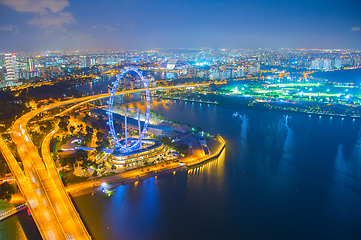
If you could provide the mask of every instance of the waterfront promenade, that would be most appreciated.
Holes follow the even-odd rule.
[[[168,164],[161,163],[153,166],[147,166],[141,167],[134,169],[125,171],[112,176],[105,177],[95,178],[93,180],[75,184],[65,187],[66,191],[73,196],[77,196],[93,192],[100,191],[99,185],[101,182],[105,182],[109,183],[114,187],[121,185],[126,184],[156,176],[163,174],[175,172],[184,169],[191,168],[195,166],[200,165],[219,157],[225,148],[225,143],[224,139],[220,136],[217,137],[219,144],[215,145],[212,150],[213,154],[204,155],[200,151],[197,153],[184,158],[179,160],[179,162],[175,162],[173,161]]]

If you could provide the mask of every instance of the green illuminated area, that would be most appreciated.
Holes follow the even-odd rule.
[[[263,84],[252,83],[250,84],[237,84],[223,87],[220,91],[222,94],[231,95],[238,95],[275,100],[312,101],[325,102],[341,104],[347,104],[360,105],[361,101],[360,88],[352,85],[345,85],[337,84],[337,85],[326,83],[312,83],[296,84],[292,83],[276,84],[267,85]]]

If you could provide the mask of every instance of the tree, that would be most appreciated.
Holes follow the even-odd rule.
[[[96,142],[97,145],[96,149],[98,153],[100,153],[102,149],[106,148],[107,146],[107,142],[106,142],[107,140],[106,139],[102,139],[101,141]]]
[[[97,129],[99,129],[99,126],[98,122],[91,122],[91,124],[92,128]]]
[[[90,142],[92,138],[93,134],[92,136],[92,133],[87,133],[84,137],[85,142]]]
[[[13,185],[7,182],[5,182],[0,185],[0,199],[8,201],[9,200],[10,200],[12,195],[15,194],[16,190],[16,187]]]
[[[42,126],[39,127],[40,130],[43,134],[46,130],[46,127],[42,125]]]
[[[82,164],[82,166],[86,166],[86,165],[88,162],[88,153],[86,151],[82,150],[78,150],[75,154],[75,157],[76,161],[81,162]]]
[[[93,129],[91,127],[87,126],[86,125],[86,130],[87,134],[93,134]]]
[[[83,124],[79,124],[77,127],[79,128],[79,132],[82,132],[84,128]]]
[[[75,129],[75,127],[74,126],[70,126],[69,129],[71,133],[72,135]]]
[[[58,124],[58,126],[61,130],[66,131],[68,126],[68,121],[63,121],[61,120]]]
[[[101,143],[103,142],[97,142],[98,147],[97,145],[96,149],[97,153],[100,153],[102,151],[103,147]]]
[[[104,133],[100,131],[99,130],[96,134],[97,140],[100,141],[101,141],[102,138],[103,140],[104,134]]]
[[[71,166],[72,168],[76,161],[77,160],[75,156],[68,156],[70,157],[62,158],[64,157],[59,157],[58,161],[61,166],[63,167],[67,165]]]
[[[0,153],[0,177],[5,177],[7,164],[6,163],[6,162],[2,155]]]
[[[68,163],[68,162],[65,158],[61,157],[59,157],[58,161],[61,167],[63,167],[67,165]]]
[[[94,170],[92,174],[93,177],[97,176],[98,173],[97,170]]]
[[[75,156],[69,156],[71,157],[67,157],[68,164],[73,168],[76,161],[77,160]]]

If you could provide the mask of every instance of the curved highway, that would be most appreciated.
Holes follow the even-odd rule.
[[[41,113],[65,105],[76,104],[61,113],[64,114],[74,109],[80,105],[92,101],[109,97],[110,93],[96,95],[67,100],[50,104],[46,106],[27,113],[16,120],[12,128],[12,137],[24,167],[24,174],[20,169],[19,165],[7,147],[5,142],[1,139],[4,144],[1,146],[1,150],[7,160],[9,166],[14,175],[25,198],[41,234],[44,239],[91,239],[91,238],[74,207],[64,188],[52,159],[46,158],[42,159],[39,154],[38,150],[32,142],[27,130],[27,125],[30,120]],[[151,91],[175,88],[180,88],[209,85],[208,82],[203,84],[197,84],[150,88]],[[144,89],[137,89],[115,93],[118,95],[135,93],[144,91]],[[44,147],[43,152],[43,156],[49,156]]]

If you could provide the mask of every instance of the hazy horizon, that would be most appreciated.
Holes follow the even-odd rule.
[[[280,0],[268,1],[264,0],[248,1],[227,0],[223,1],[188,0],[182,1],[171,1],[159,0],[155,1],[135,0],[118,1],[112,0],[99,1],[47,0],[0,0],[0,52],[66,51],[100,49],[149,50],[156,48],[198,48],[203,47],[237,49],[258,48],[278,49],[282,48],[305,49],[346,49],[361,50],[361,2],[356,0],[345,1],[341,5],[337,0],[303,1],[290,1]]]

